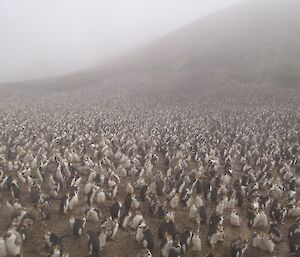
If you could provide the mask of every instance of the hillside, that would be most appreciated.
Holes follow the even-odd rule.
[[[297,87],[300,83],[300,36],[299,32],[300,24],[300,2],[295,0],[246,0],[240,4],[204,18],[177,31],[173,32],[145,47],[100,67],[64,76],[31,82],[21,83],[21,85],[28,84],[35,87],[45,85],[53,90],[65,88],[67,90],[89,85],[116,86],[115,84],[136,84],[141,88],[173,88],[178,89],[213,88],[228,85],[253,84],[269,84],[286,87]]]
[[[253,1],[246,1],[241,4],[210,16],[173,33],[168,35],[142,50],[126,58],[119,64],[118,69],[142,74],[149,73],[162,80],[156,83],[175,84],[180,87],[184,85],[206,86],[210,87],[234,82],[241,83],[270,83],[282,86],[295,86],[300,84],[300,53],[299,49],[300,37],[298,30],[300,26],[300,18],[298,14],[300,7],[300,2],[292,0],[255,0]]]

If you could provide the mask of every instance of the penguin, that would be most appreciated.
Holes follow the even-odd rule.
[[[152,253],[147,249],[145,249],[140,253],[139,253],[137,257],[152,257]]]
[[[103,185],[104,181],[104,176],[98,173],[97,173],[94,179],[94,181],[98,186]]]
[[[20,195],[20,190],[16,180],[13,180],[10,187],[11,191],[11,196],[12,194],[13,199],[18,199]]]
[[[125,212],[121,215],[120,220],[120,225],[123,229],[127,229],[126,228],[132,216],[132,213],[130,212]]]
[[[195,199],[195,204],[197,208],[199,208],[203,206],[204,204],[202,199],[201,196],[197,195]]]
[[[126,187],[126,191],[128,195],[129,193],[131,196],[134,192],[133,186],[129,183],[127,183]]]
[[[58,183],[55,181],[52,175],[52,173],[49,177],[49,180],[48,184],[50,188],[51,191],[55,189],[56,188]]]
[[[193,235],[191,231],[188,230],[180,234],[180,239],[181,251],[185,256],[187,253],[188,249],[191,242],[192,236]]]
[[[143,237],[142,241],[144,248],[146,248],[152,253],[153,253],[154,247],[154,239],[153,235],[147,226],[145,226],[143,230]]]
[[[99,221],[104,219],[104,216],[98,208],[92,207],[88,209],[85,212],[86,217],[88,221],[95,221],[93,222]]]
[[[195,191],[197,195],[200,194],[201,194],[202,190],[202,188],[201,183],[199,179],[198,179],[193,183],[192,188],[196,190]]]
[[[161,256],[164,257],[169,257],[170,255],[170,251],[173,245],[173,241],[172,237],[167,234],[166,233],[162,239],[160,247],[161,251]]]
[[[242,193],[239,191],[237,191],[236,198],[237,202],[236,203],[237,206],[241,208],[242,207],[244,203],[244,199]]]
[[[148,188],[148,187],[149,186],[145,185],[141,187],[140,190],[140,198],[143,203],[146,199],[146,196]]]
[[[72,217],[69,220],[70,226],[72,230],[72,232],[75,237],[75,238],[79,238],[82,235],[84,227],[85,227],[86,223],[86,219],[85,217],[81,219],[80,218]]]
[[[199,227],[196,232],[192,234],[191,242],[192,248],[193,251],[198,253],[199,252],[201,251],[202,247],[201,241]]]
[[[179,194],[176,193],[171,199],[170,201],[170,205],[172,209],[174,209],[178,208],[179,202]]]
[[[224,230],[222,226],[217,226],[215,227],[209,227],[208,235],[208,239],[209,243],[213,248],[219,241],[223,242],[224,240]]]
[[[158,237],[159,239],[163,239],[165,234],[167,233],[171,236],[173,240],[175,239],[178,232],[175,223],[171,220],[167,219],[160,223],[160,224],[158,232]]]
[[[34,223],[36,219],[35,216],[34,216],[30,213],[26,213],[22,218],[20,224],[19,222],[19,226],[22,226],[26,228],[27,229],[31,227]]]
[[[257,214],[254,210],[250,209],[250,211],[249,209],[247,214],[248,220],[248,225],[249,227],[253,227],[255,218]]]
[[[194,204],[190,207],[189,214],[190,218],[193,219],[197,218],[199,214],[198,211],[198,210],[195,204]]]
[[[75,186],[76,185],[71,185],[69,188],[69,196],[71,200],[77,193],[78,196],[79,192],[79,187]]]
[[[25,184],[26,182],[26,180],[21,171],[18,171],[17,174],[17,176],[19,180],[22,184]]]
[[[6,237],[0,237],[0,257],[4,257],[8,256],[8,253],[6,243]]]
[[[137,199],[135,195],[132,195],[132,197],[131,208],[135,209],[139,209],[140,205],[140,203]]]
[[[44,220],[50,220],[51,218],[51,210],[50,205],[47,201],[42,204],[38,204],[38,210],[40,211],[41,219]]]
[[[281,237],[280,229],[279,228],[278,224],[274,223],[271,223],[270,226],[269,232],[268,232],[272,240],[276,243],[280,243]]]
[[[207,220],[207,214],[206,210],[204,206],[200,206],[202,207],[199,207],[199,212],[200,224],[206,224]]]
[[[226,204],[226,208],[230,210],[235,209],[237,200],[236,199],[233,195],[228,201]]]
[[[264,211],[265,210],[260,210],[260,212],[255,216],[253,224],[253,227],[266,227],[268,224],[268,219]]]
[[[69,195],[67,192],[60,200],[60,208],[59,210],[60,214],[64,215],[65,213],[66,215],[69,205]]]
[[[24,242],[27,236],[27,228],[24,226],[21,225],[17,227],[17,228],[13,226],[9,229],[11,229],[16,231],[20,236],[23,242]]]
[[[87,233],[88,244],[89,256],[99,256],[100,254],[100,242],[99,238],[100,234],[99,232],[95,232],[88,230]]]
[[[127,193],[126,197],[125,195],[124,206],[125,212],[127,212],[131,209],[132,201],[132,197],[131,193]]]
[[[98,238],[100,243],[100,251],[102,250],[106,243],[107,235],[106,229],[105,228],[101,228],[99,234]]]
[[[87,196],[87,202],[88,206],[91,206],[93,203],[96,196],[96,194],[99,189],[99,187],[97,186],[92,186],[92,187]]]
[[[285,218],[287,215],[287,210],[285,210],[282,206],[281,208],[280,206],[276,208],[274,213],[274,217],[275,221],[279,224],[283,224],[283,222]]]
[[[115,240],[119,225],[118,221],[116,220],[114,220],[110,217],[107,221],[106,220],[102,226],[101,224],[101,228],[105,228],[106,229],[107,237],[112,240]]]
[[[75,177],[75,180],[72,184],[72,186],[76,187],[80,187],[79,186],[81,182],[81,178],[82,179],[79,175],[76,179]]]
[[[87,182],[84,187],[84,191],[87,196],[92,189],[92,187],[95,185],[91,182]]]
[[[116,185],[114,186],[109,188],[107,194],[108,198],[112,200],[116,198],[118,193],[118,185]]]
[[[155,209],[155,213],[156,213],[158,218],[160,219],[164,218],[167,212],[166,207],[167,204],[166,201],[162,204],[161,204],[158,202]]]
[[[8,209],[9,209],[9,213],[15,213],[22,209],[23,208],[21,204],[20,204],[18,199],[14,199],[13,201],[7,201],[5,202]]]
[[[146,229],[146,225],[143,220],[142,222],[141,220],[141,222],[138,227],[136,231],[136,233],[135,237],[138,242],[142,242],[143,238],[143,234],[145,227]]]
[[[36,175],[40,183],[43,183],[44,181],[44,179],[42,175],[42,169],[40,166],[37,170],[36,168]]]
[[[12,217],[15,224],[20,225],[23,219],[27,213],[26,209],[25,208],[21,208],[17,214]]]
[[[240,225],[240,218],[237,211],[234,209],[233,209],[231,213],[230,220],[230,222],[232,226],[236,226],[239,227]]]
[[[13,182],[13,178],[10,174],[9,176],[7,176],[2,180],[0,184],[0,188],[1,188],[6,191],[11,189],[11,187]]]
[[[47,245],[48,249],[52,249],[54,247],[59,245],[61,249],[63,246],[62,241],[63,237],[64,239],[68,234],[62,236],[58,236],[56,233],[48,231],[48,232],[45,233],[44,238],[46,243],[46,247]]]
[[[22,247],[23,241],[21,236],[17,231],[13,230],[8,230],[6,233],[5,238],[5,242],[8,256],[22,256]]]
[[[70,211],[74,210],[78,204],[79,198],[78,199],[78,194],[76,191],[72,194],[74,195],[72,197],[70,193],[70,197],[71,196],[68,206],[68,207]]]
[[[211,192],[210,194],[210,198],[213,205],[216,206],[218,202],[218,189],[215,187],[214,187]]]
[[[263,234],[259,234],[255,233],[253,237],[252,244],[253,247],[256,248],[261,249],[259,250],[265,251],[271,253],[273,252],[275,247],[275,243],[267,236]]]
[[[98,205],[100,205],[104,203],[105,201],[105,194],[103,190],[101,188],[97,193],[96,197],[96,201]]]
[[[224,202],[222,201],[218,203],[216,207],[216,213],[220,215],[223,215],[224,210],[225,206]]]
[[[36,202],[37,204],[40,198],[41,190],[39,185],[36,185],[32,186],[32,187],[29,194],[31,202],[36,204]]]
[[[62,251],[59,246],[55,246],[52,250],[51,248],[51,252],[52,252],[50,256],[51,257],[62,257],[63,255],[62,256]]]
[[[141,213],[142,212],[136,212],[136,213],[132,219],[129,223],[129,226],[133,229],[137,229],[137,228],[141,223],[143,221],[143,217]]]
[[[28,186],[28,192],[30,192],[32,188],[32,187],[34,184],[34,182],[31,176],[29,174],[26,178],[26,179]]]
[[[177,241],[174,241],[172,247],[170,249],[169,253],[169,257],[180,257],[181,253],[181,246],[179,242],[180,241],[175,240]]]
[[[240,257],[244,256],[246,249],[247,251],[248,246],[247,241],[240,237],[238,240],[231,243],[231,256],[234,257]]]
[[[65,181],[65,180],[62,174],[61,168],[61,164],[59,162],[57,168],[55,175],[56,179],[61,183],[63,184]]]
[[[110,212],[112,219],[116,219],[120,218],[121,214],[122,204],[117,201],[110,207]]]
[[[61,187],[59,183],[57,183],[51,188],[50,189],[50,194],[49,192],[50,197],[55,198],[58,196],[58,191],[59,193],[60,187]]]

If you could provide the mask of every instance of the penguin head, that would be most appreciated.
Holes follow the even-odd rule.
[[[5,239],[10,237],[12,234],[12,230],[11,232],[10,230],[6,232],[3,236],[4,239],[5,237]]]

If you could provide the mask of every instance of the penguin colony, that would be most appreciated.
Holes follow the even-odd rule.
[[[61,257],[105,256],[110,257],[127,256],[148,257],[211,256],[252,257],[270,256],[285,257],[300,256],[300,98],[297,90],[246,87],[242,89],[230,89],[207,93],[200,96],[147,93],[133,89],[97,90],[90,88],[57,93],[26,92],[26,90],[1,94],[0,133],[0,257],[13,256],[36,257],[42,256]]]

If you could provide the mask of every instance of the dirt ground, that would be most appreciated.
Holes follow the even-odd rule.
[[[63,216],[58,213],[59,205],[59,200],[54,200],[52,204],[52,215],[51,220],[43,221],[39,218],[39,214],[29,200],[29,194],[26,194],[26,188],[21,188],[23,193],[20,200],[23,206],[28,207],[33,214],[38,217],[34,225],[29,231],[24,246],[24,257],[39,257],[48,256],[48,249],[45,247],[44,234],[47,230],[53,231],[61,235],[70,233],[63,241],[65,251],[75,257],[84,257],[88,255],[87,238],[85,232],[81,238],[76,239],[72,236],[69,224],[69,217],[73,215],[81,215],[86,208],[86,198],[81,189],[79,197],[80,201],[78,207],[73,211]],[[200,228],[202,243],[202,251],[197,254],[189,250],[186,257],[201,257],[210,252],[214,253],[214,256],[221,257],[226,257],[230,256],[230,245],[231,241],[240,235],[247,236],[250,242],[254,230],[248,227],[246,215],[247,210],[246,203],[243,208],[239,210],[242,220],[241,228],[235,228],[230,225],[230,213],[225,211],[224,216],[225,241],[219,244],[213,249],[207,244],[207,225],[201,225]],[[119,228],[115,241],[109,240],[100,256],[109,257],[135,257],[143,249],[142,245],[135,240],[135,231],[129,229],[125,231]],[[277,245],[273,254],[268,254],[249,247],[247,254],[255,253],[257,257],[286,257],[288,253],[287,233],[288,229],[294,222],[290,219],[286,219],[285,224],[280,226],[282,237],[282,241],[279,246]],[[141,203],[141,209],[146,223],[155,237],[155,248],[154,257],[160,257],[160,243],[157,237],[160,219],[149,216],[147,202]],[[191,229],[195,227],[195,223],[189,219],[189,209],[185,207],[180,207],[176,212],[175,220],[178,228],[182,232],[187,229]],[[0,230],[2,235],[5,230],[10,218],[4,206],[2,206],[0,217]],[[127,177],[121,179],[121,184],[119,190],[119,198],[123,199],[125,195],[125,186],[131,179]],[[109,217],[109,211],[112,201],[107,200],[103,206],[99,206],[102,212]],[[96,230],[99,224],[88,221],[86,229]],[[3,200],[10,197],[10,193],[2,192],[2,196]],[[212,212],[212,208],[208,205],[208,218]],[[86,181],[86,176],[83,177],[82,184]],[[82,167],[82,174],[86,173]]]

